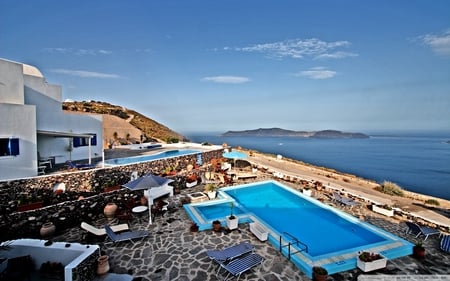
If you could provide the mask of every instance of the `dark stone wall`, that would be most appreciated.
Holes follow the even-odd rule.
[[[22,238],[39,238],[39,230],[43,223],[50,221],[56,225],[56,231],[59,232],[65,229],[79,225],[83,221],[89,222],[94,221],[103,215],[103,208],[109,202],[114,202],[122,208],[128,199],[139,196],[138,192],[132,192],[125,188],[105,193],[105,188],[118,187],[130,181],[131,173],[135,171],[141,176],[148,173],[163,175],[168,166],[176,169],[178,174],[175,184],[183,181],[182,177],[186,174],[186,169],[189,164],[195,166],[197,159],[196,155],[183,156],[120,166],[89,170],[70,172],[31,178],[0,182],[0,241]],[[35,202],[42,202],[43,207],[38,209],[26,211],[19,211],[19,204],[24,201]],[[222,158],[222,149],[202,153],[202,163],[208,163],[214,158]],[[65,193],[54,192],[55,184],[65,183]]]
[[[99,251],[95,251],[78,265],[74,268],[72,270],[72,280],[75,281],[86,281],[95,280],[97,276],[96,273],[97,266],[98,262],[97,261],[100,256],[100,252]]]

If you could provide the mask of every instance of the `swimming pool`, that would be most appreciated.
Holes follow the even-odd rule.
[[[117,158],[105,160],[105,164],[108,165],[114,166],[115,165],[122,165],[148,161],[180,156],[192,154],[197,154],[202,152],[198,150],[184,149],[180,149],[182,150],[170,150],[155,154],[132,157]]]
[[[229,215],[229,203],[233,201],[239,211],[237,215],[240,223],[258,221],[269,230],[269,242],[279,250],[281,236],[284,246],[293,236],[306,246],[307,250],[291,256],[291,260],[304,272],[310,277],[312,276],[312,266],[319,265],[325,267],[330,274],[356,268],[356,256],[359,251],[379,252],[389,259],[411,254],[413,245],[407,241],[345,213],[274,181],[256,183],[220,189],[220,199],[203,203],[184,205],[189,216],[199,225],[200,230],[210,228],[212,220],[218,219],[222,221]],[[283,248],[283,254],[287,256],[287,248]],[[293,251],[306,248],[302,246]]]

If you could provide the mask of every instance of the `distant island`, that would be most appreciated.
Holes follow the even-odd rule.
[[[230,136],[243,137],[247,136],[256,137],[270,137],[274,136],[291,137],[314,138],[331,138],[359,138],[357,139],[369,138],[369,136],[362,133],[344,132],[336,130],[326,130],[307,132],[309,131],[299,131],[287,130],[279,128],[259,128],[259,129],[239,131],[228,131],[221,136]]]

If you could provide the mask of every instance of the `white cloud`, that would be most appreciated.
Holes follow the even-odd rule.
[[[321,54],[317,56],[316,55],[316,59],[325,59],[329,58],[333,59],[337,59],[349,57],[354,57],[358,56],[358,54],[346,52],[338,51],[339,52]]]
[[[308,70],[302,71],[293,75],[300,77],[306,77],[312,79],[326,79],[333,78],[337,73],[337,72],[330,70],[327,69],[323,67],[316,67]]]
[[[52,69],[51,72],[68,75],[73,76],[75,76],[85,78],[97,78],[112,79],[116,79],[120,78],[120,76],[115,74],[111,74],[96,72],[87,71],[79,70],[58,69],[57,69]]]
[[[205,81],[209,81],[218,83],[233,84],[238,84],[245,83],[250,81],[250,79],[246,77],[234,76],[212,76],[210,77],[205,77],[200,80]]]
[[[93,49],[82,49],[62,48],[47,48],[44,50],[51,53],[68,54],[76,55],[80,56],[89,55],[93,56],[100,55],[111,55],[112,51],[101,49],[97,50]]]
[[[424,44],[430,47],[433,51],[439,55],[450,56],[450,30],[448,30],[443,33],[439,35],[431,34],[429,34],[419,37],[419,40]]]
[[[280,59],[288,57],[289,58],[302,58],[306,57],[321,58],[343,58],[351,56],[357,56],[357,54],[335,50],[338,49],[350,46],[350,42],[344,41],[326,42],[316,38],[312,38],[310,39],[294,39],[271,43],[258,44],[250,46],[233,48],[227,47],[222,48],[226,51],[231,50],[246,52],[257,52],[262,53],[270,57]]]

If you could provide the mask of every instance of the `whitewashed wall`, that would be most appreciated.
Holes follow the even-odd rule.
[[[0,157],[0,179],[12,179],[33,176],[37,174],[36,136],[35,107],[30,105],[4,104],[0,104],[0,138],[19,138],[19,155],[15,156],[6,156]]]
[[[37,176],[37,157],[38,151],[41,157],[50,156],[55,156],[56,163],[63,163],[67,160],[77,160],[97,157],[101,157],[103,149],[103,136],[102,115],[91,115],[67,114],[62,109],[62,90],[61,86],[48,83],[38,69],[32,66],[6,60],[0,58],[0,121],[0,138],[19,138],[19,146],[20,154],[16,156],[8,156],[0,157],[0,179],[12,179]],[[88,146],[75,148],[70,153],[67,149],[69,142],[69,138],[57,138],[49,136],[37,135],[37,130],[60,132],[69,132],[83,134],[97,134],[97,146],[91,146],[90,155]]]

